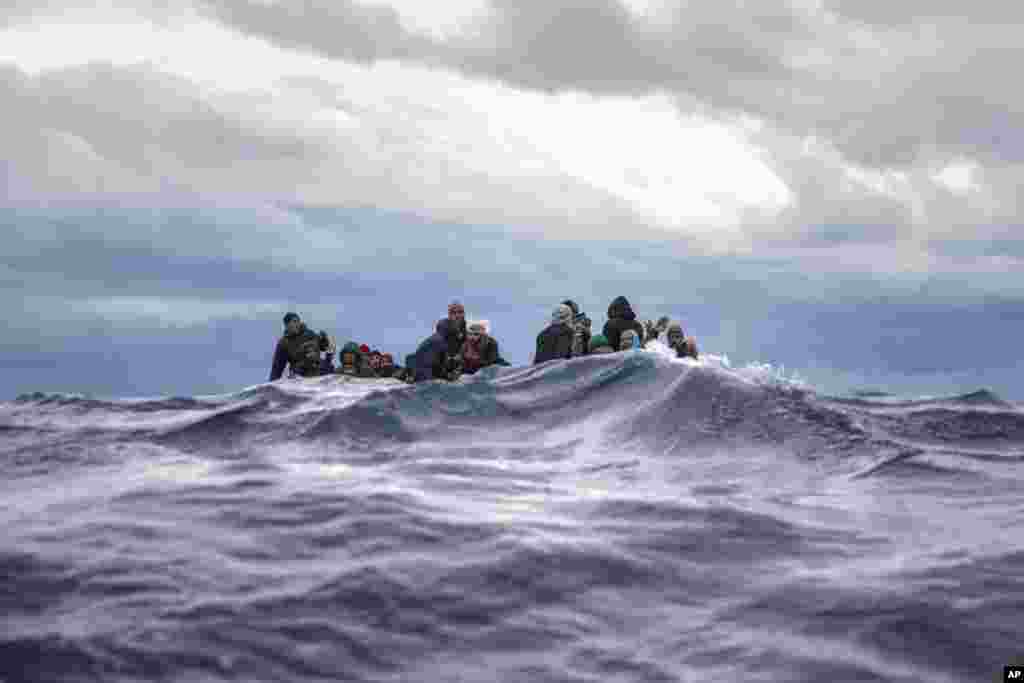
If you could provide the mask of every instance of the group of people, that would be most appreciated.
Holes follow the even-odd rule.
[[[665,315],[655,323],[649,320],[642,325],[625,297],[620,296],[613,300],[607,311],[607,320],[601,334],[591,335],[592,322],[573,300],[565,300],[553,311],[551,324],[537,336],[534,364],[557,359],[565,359],[585,355],[610,353],[645,347],[664,333],[667,345],[676,352],[677,357],[699,357],[695,339],[685,336],[681,323],[672,321]]]
[[[309,329],[296,313],[288,312],[283,319],[285,330],[275,349],[269,381],[275,381],[283,376],[285,369],[289,368],[292,375],[307,377],[335,374],[342,374],[370,378],[393,377],[396,371],[392,355],[353,341],[345,344],[338,353],[335,341],[324,330],[316,333]],[[337,352],[339,367],[334,366],[334,357]]]
[[[433,334],[422,342],[414,353],[406,356],[404,366],[396,365],[391,355],[354,342],[347,342],[338,353],[339,367],[334,366],[336,347],[333,339],[324,331],[312,332],[294,312],[284,316],[285,331],[275,350],[270,381],[280,379],[287,367],[293,375],[308,377],[336,374],[367,378],[395,378],[409,383],[434,379],[454,380],[492,365],[511,365],[501,357],[497,340],[492,337],[483,321],[466,322],[464,305],[457,301],[449,304],[447,317],[438,321]],[[640,323],[626,298],[619,296],[610,304],[602,333],[592,335],[590,319],[573,300],[565,300],[555,308],[549,325],[537,335],[533,364],[594,354],[604,354],[644,347],[663,334],[669,347],[680,357],[698,358],[695,338],[686,336],[680,323],[663,316],[656,322]]]

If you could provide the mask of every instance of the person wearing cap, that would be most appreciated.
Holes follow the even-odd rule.
[[[607,339],[604,335],[600,333],[591,337],[590,342],[589,354],[593,355],[614,353],[615,349],[610,346]]]
[[[536,351],[533,364],[537,364],[557,359],[567,359],[572,357],[572,348],[575,331],[572,325],[573,319],[573,313],[571,307],[561,303],[552,313],[550,325],[537,335],[536,342]]]
[[[290,368],[291,374],[306,377],[320,376],[322,363],[321,352],[332,350],[333,343],[326,332],[315,333],[307,327],[296,313],[288,312],[283,319],[285,330],[275,349],[269,381],[276,381],[282,377],[286,368]]]
[[[461,350],[464,374],[472,374],[485,367],[499,363],[500,357],[498,343],[493,337],[489,336],[486,326],[482,321],[474,321],[468,325],[467,338]]]
[[[658,339],[661,334],[667,331],[670,320],[668,316],[661,316],[656,323],[649,320],[644,323],[645,333],[645,346]]]
[[[694,337],[685,337],[681,323],[674,321],[667,326],[667,342],[669,347],[675,351],[678,358],[682,358],[687,357],[695,359],[699,357],[697,346]]]
[[[570,299],[566,299],[562,304],[569,306],[573,314],[573,320],[572,325],[574,329],[574,336],[572,350],[572,356],[577,356],[588,355],[591,336],[591,328],[592,322],[586,314],[581,311],[577,303]]]
[[[459,354],[467,336],[468,332],[464,305],[458,301],[453,301],[448,307],[448,313],[447,320],[450,322],[448,336],[448,352],[449,356],[455,356]]]

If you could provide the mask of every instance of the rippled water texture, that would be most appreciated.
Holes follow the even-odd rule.
[[[230,396],[106,402],[64,395],[31,395],[0,405],[0,676],[2,681],[601,681],[994,681],[1011,662],[1024,663],[1024,410],[984,391],[964,396],[913,401],[881,396],[825,397],[766,368],[733,369],[713,356],[699,363],[669,359],[662,349],[517,368],[492,368],[456,384],[409,385],[324,378],[257,386]]]

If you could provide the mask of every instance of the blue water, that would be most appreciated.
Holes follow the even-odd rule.
[[[674,360],[659,348],[522,368],[492,368],[455,384],[407,384],[326,378],[259,385],[229,396],[102,401],[67,395],[29,395],[0,405],[0,681],[17,681],[587,681],[992,681],[1012,662],[1024,663],[1024,411],[988,392],[911,400],[876,393],[830,398],[767,367],[731,368],[723,359]]]

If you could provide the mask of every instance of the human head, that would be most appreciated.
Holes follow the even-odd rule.
[[[670,323],[670,319],[666,316],[661,316],[658,320],[655,326],[659,331],[665,331]]]
[[[684,335],[681,323],[674,321],[667,326],[667,335],[670,345],[674,342],[683,341]]]
[[[573,313],[571,308],[565,304],[561,304],[552,311],[552,322],[555,323],[568,324],[572,322],[573,318]]]
[[[365,344],[361,344],[359,348],[360,353],[365,354],[369,354],[370,350],[370,348]]]
[[[448,319],[458,324],[465,320],[465,308],[459,301],[453,301],[448,308]]]
[[[468,331],[467,335],[469,339],[475,341],[481,338],[485,333],[485,329],[483,323],[479,321],[474,321],[468,325]]]
[[[619,350],[628,350],[633,348],[636,335],[635,331],[631,329],[628,329],[623,331],[620,337],[620,345]]]
[[[297,313],[291,312],[287,312],[282,320],[288,334],[297,334],[301,327],[301,320]]]
[[[562,304],[570,307],[574,316],[578,315],[580,311],[578,304],[572,300],[566,299],[568,300],[563,301]]]

